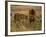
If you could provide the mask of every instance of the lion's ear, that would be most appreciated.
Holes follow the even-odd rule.
[[[30,16],[31,15],[35,15],[35,11],[36,10],[32,9],[30,10],[29,11]]]

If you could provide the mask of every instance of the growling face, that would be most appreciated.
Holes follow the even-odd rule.
[[[22,24],[26,23],[27,19],[28,21],[28,16],[27,16],[23,14],[16,13],[14,16],[14,21],[17,22],[22,23]]]

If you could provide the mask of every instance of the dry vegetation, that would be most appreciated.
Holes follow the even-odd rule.
[[[41,30],[42,22],[41,10],[41,6],[23,6],[15,5],[11,5],[11,32],[15,32],[24,31],[34,31]]]

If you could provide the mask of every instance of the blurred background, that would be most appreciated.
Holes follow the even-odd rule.
[[[10,9],[11,7],[11,32],[15,32],[24,31],[37,31],[41,30],[42,24],[42,7],[40,6],[36,6],[24,5],[11,5]]]

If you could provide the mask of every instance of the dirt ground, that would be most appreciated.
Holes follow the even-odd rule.
[[[10,14],[11,18],[10,21],[11,19],[11,23],[10,27],[11,25],[10,29],[11,27],[11,32],[15,32],[26,31],[37,31],[41,30],[42,24],[42,7],[40,6],[30,6],[26,5],[28,6],[24,5],[11,5],[11,16]]]

